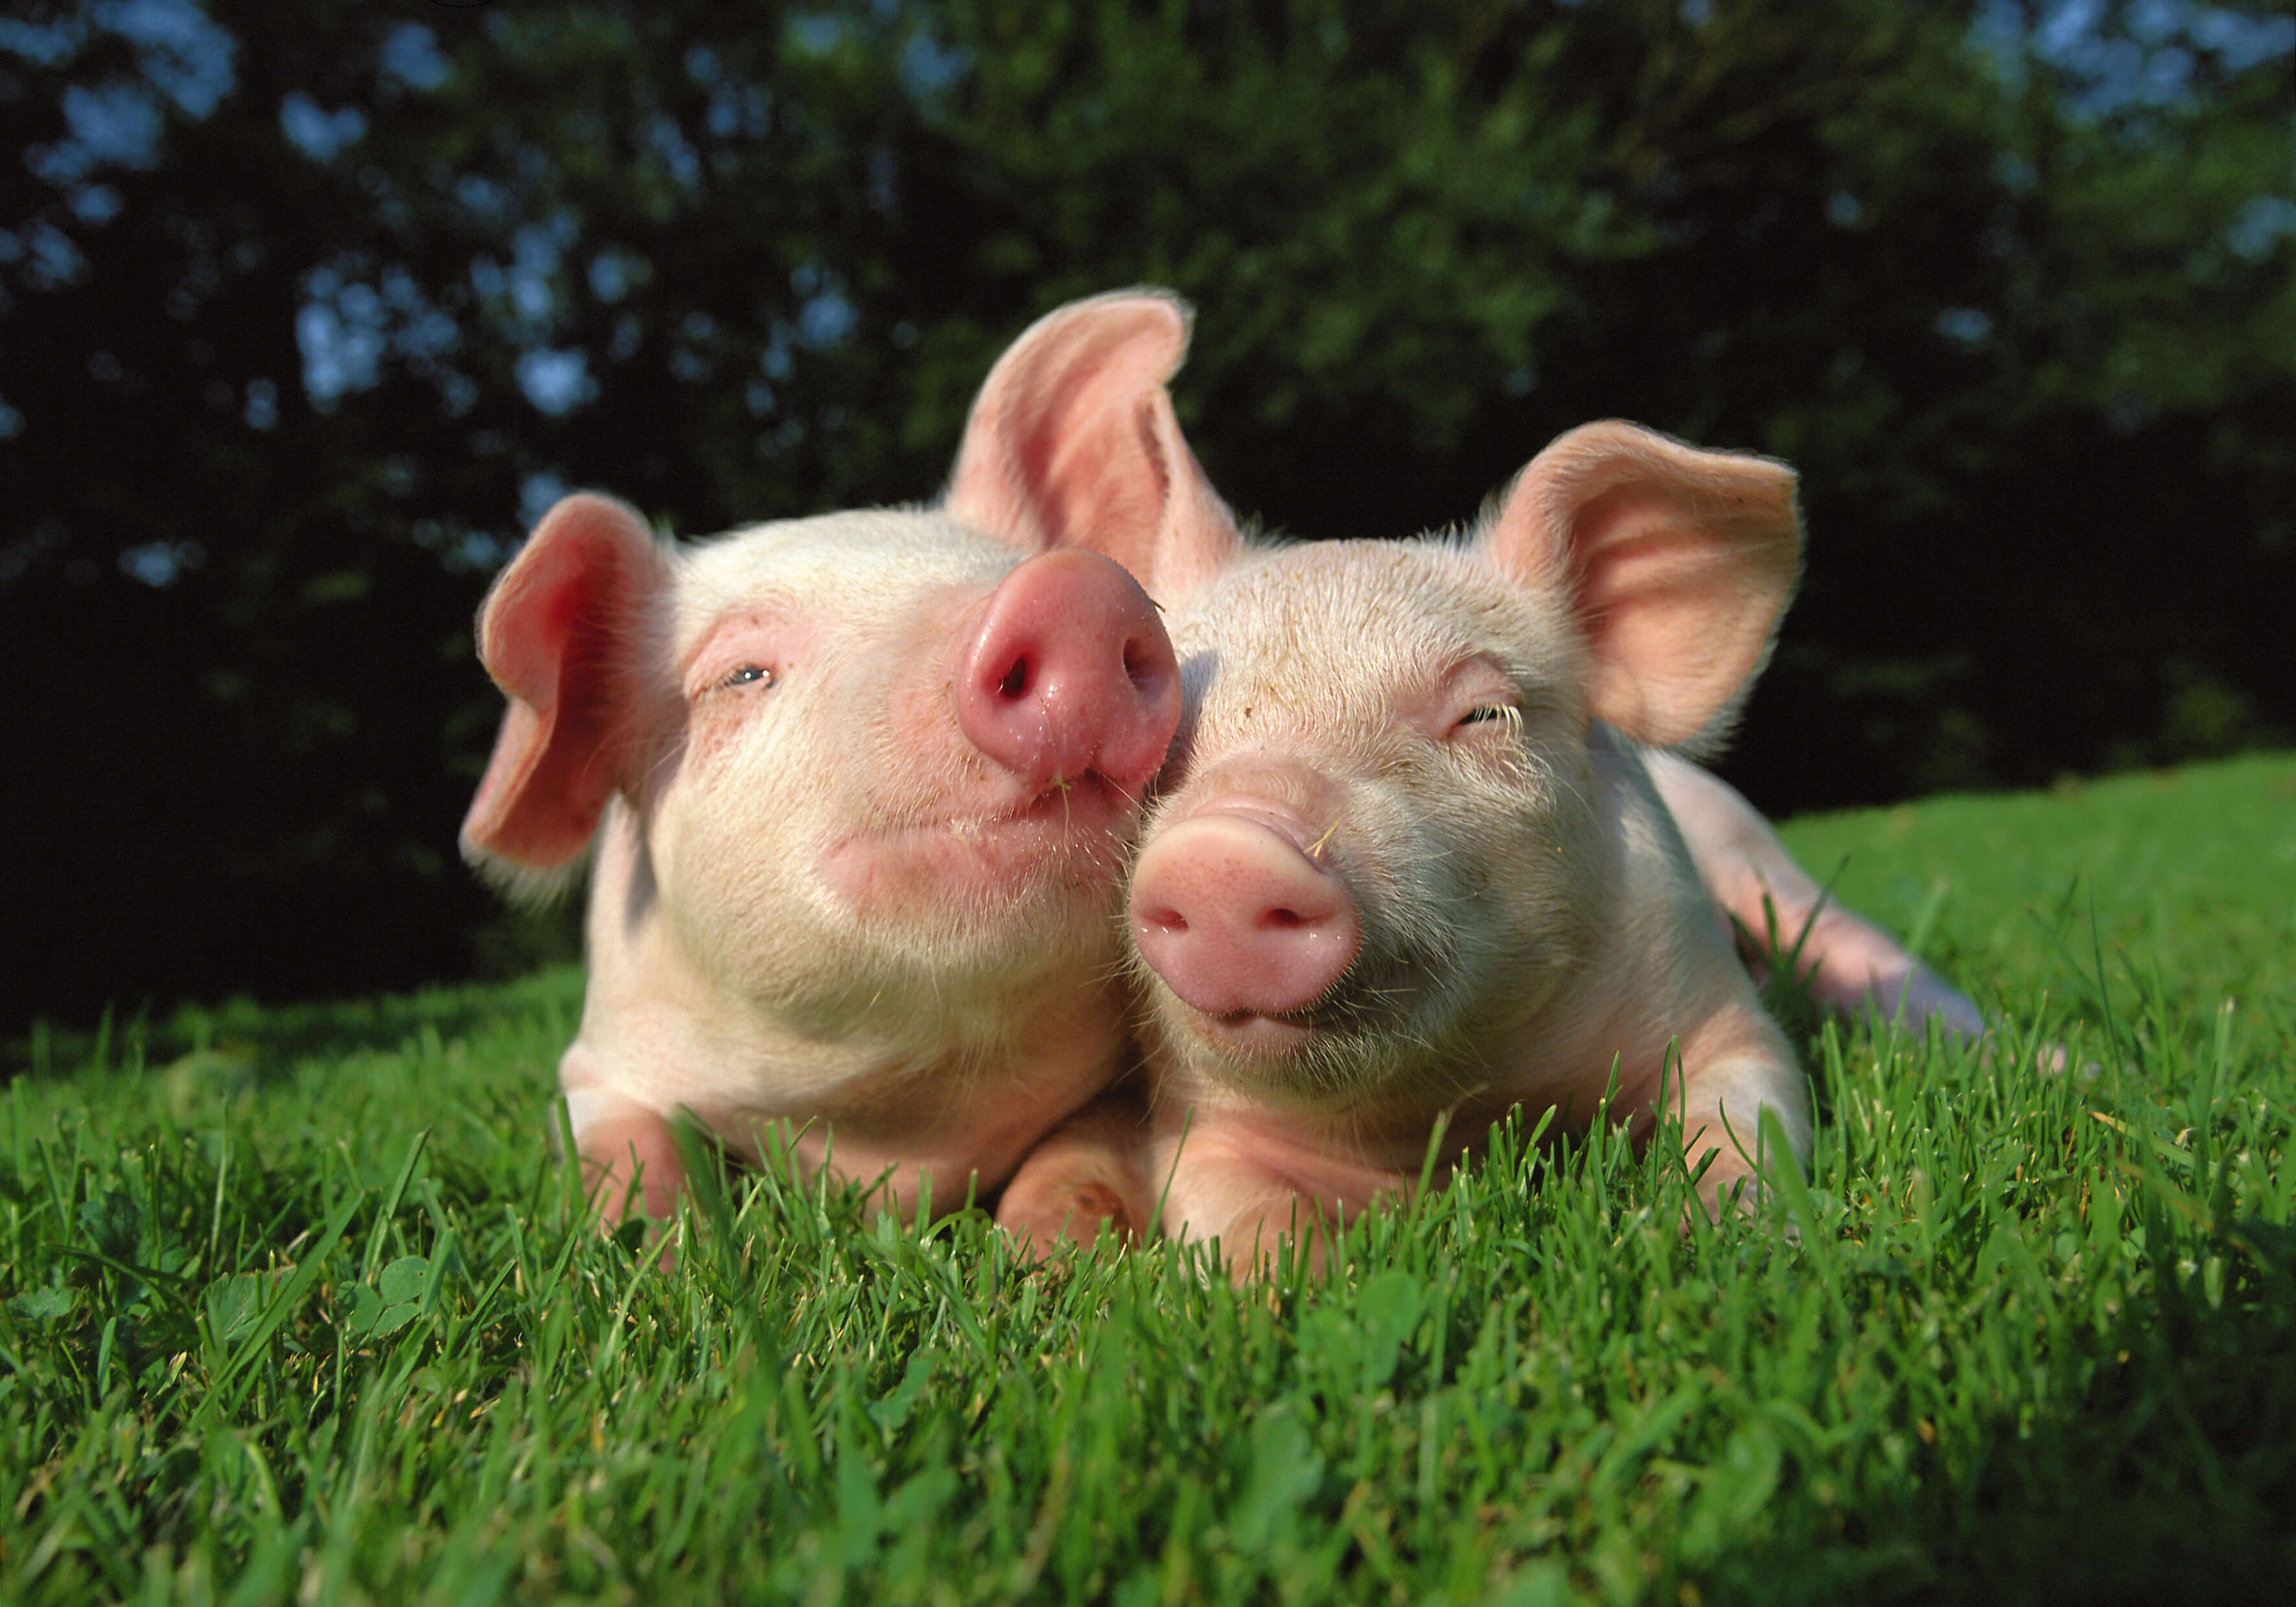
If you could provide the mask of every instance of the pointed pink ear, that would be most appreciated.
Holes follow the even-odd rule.
[[[1763,662],[1799,572],[1801,537],[1792,470],[1775,461],[1746,455],[1702,451],[1631,424],[1605,421],[1572,430],[1548,445],[1516,479],[1486,537],[1487,551],[1500,569],[1523,586],[1566,587],[1592,652],[1591,712],[1636,740],[1668,746],[1718,732]]]
[[[641,614],[670,578],[668,560],[640,517],[622,504],[594,495],[576,495],[556,504],[490,591],[479,619],[480,657],[510,701],[495,750],[461,831],[465,857],[540,871],[562,865],[583,852],[612,792],[629,780],[629,744],[637,721],[629,655],[637,648]],[[506,879],[537,891],[545,881],[504,871]]]
[[[1180,596],[1241,551],[1241,535],[1182,437],[1166,386],[1185,355],[1191,319],[1185,304],[1165,293],[1138,291],[1108,294],[1064,306],[1030,326],[998,361],[975,402],[944,506],[951,514],[1026,551],[1077,545],[1120,562],[1162,601]]]

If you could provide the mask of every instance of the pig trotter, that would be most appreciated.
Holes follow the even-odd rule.
[[[996,1216],[998,1226],[1016,1240],[1029,1260],[1049,1259],[1062,1243],[1091,1244],[1104,1227],[1119,1245],[1128,1245],[1152,1231],[1154,1205],[1147,1168],[1144,1115],[1133,1091],[1120,1087],[1099,1097],[1052,1130],[1022,1161],[999,1200]]]
[[[619,1104],[609,1112],[590,1110],[577,1103],[575,1120],[586,1195],[610,1229],[636,1213],[658,1222],[668,1220],[684,1178],[683,1162],[668,1120],[660,1112],[632,1104]]]

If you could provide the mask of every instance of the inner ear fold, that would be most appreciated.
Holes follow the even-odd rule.
[[[490,591],[479,619],[480,656],[510,701],[493,753],[461,833],[466,857],[537,870],[562,865],[582,853],[612,792],[629,783],[644,718],[637,667],[649,611],[669,580],[669,562],[638,514],[606,497],[578,494],[556,504]]]
[[[1241,537],[1182,436],[1166,385],[1186,354],[1191,320],[1185,304],[1167,294],[1136,291],[1108,294],[1064,306],[1032,325],[996,363],[974,405],[944,506],[956,517],[1028,553],[1070,545],[1098,552],[1122,564],[1162,601],[1180,596],[1240,550]]]
[[[1637,740],[1664,745],[1686,742],[1722,719],[1760,668],[1799,572],[1801,537],[1791,468],[1758,456],[1699,450],[1631,424],[1607,421],[1570,430],[1538,455],[1507,493],[1485,539],[1492,561],[1518,585],[1562,588],[1590,649],[1589,711]]]

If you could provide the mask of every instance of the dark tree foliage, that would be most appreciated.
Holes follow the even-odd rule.
[[[2055,4],[1721,0],[1266,0],[1260,4],[833,0],[798,6],[215,0],[33,0],[0,22],[0,1026],[225,992],[350,991],[523,963],[568,939],[563,923],[507,921],[455,860],[452,840],[499,706],[472,654],[468,623],[488,576],[558,489],[611,488],[679,530],[935,493],[986,365],[1031,316],[1070,297],[1137,282],[1177,287],[1201,311],[1181,409],[1212,476],[1245,514],[1305,537],[1398,533],[1462,521],[1553,433],[1595,415],[1628,415],[1703,443],[1774,452],[1803,471],[1809,573],[1730,771],[1775,811],[2049,778],[2287,740],[2296,725],[2286,622],[2296,616],[2296,94],[2286,19],[2148,0],[2083,12]]]

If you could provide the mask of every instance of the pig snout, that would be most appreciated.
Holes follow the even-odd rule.
[[[1356,904],[1341,879],[1316,860],[1297,835],[1254,816],[1214,810],[1193,816],[1162,831],[1143,850],[1132,878],[1130,914],[1140,957],[1185,1004],[1210,1016],[1280,1015],[1309,1008],[1332,989],[1355,961],[1362,940]]]
[[[1116,563],[1095,553],[1071,550],[1041,554],[1021,564],[1000,583],[964,646],[955,695],[958,720],[965,736],[981,753],[1037,786],[1095,775],[1135,797],[1160,767],[1179,720],[1181,696],[1174,652],[1150,599],[1133,578]]]

